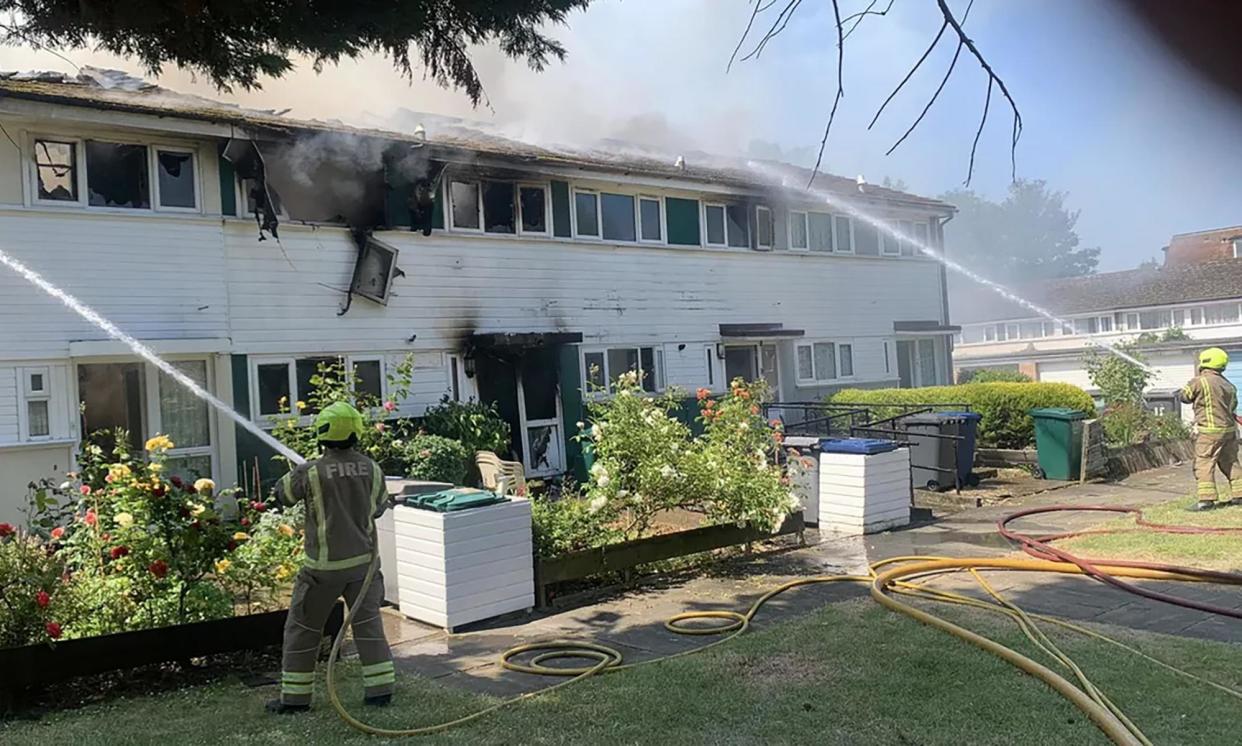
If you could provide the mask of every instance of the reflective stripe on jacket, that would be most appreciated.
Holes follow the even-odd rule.
[[[1234,417],[1237,404],[1237,390],[1220,372],[1204,368],[1197,377],[1189,382],[1179,393],[1182,401],[1193,405],[1195,423],[1199,432],[1204,433],[1234,432],[1237,428]]]
[[[383,473],[378,464],[355,449],[327,449],[323,457],[299,466],[284,476],[276,486],[277,496],[288,506],[302,500],[306,502],[305,539],[306,566],[318,570],[341,570],[363,565],[370,561],[374,546],[374,521],[387,506]]]

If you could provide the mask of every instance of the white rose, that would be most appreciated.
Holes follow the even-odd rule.
[[[602,474],[596,478],[596,482],[601,488],[607,486],[610,482],[610,477],[606,474]]]
[[[661,467],[660,472],[661,476],[667,478],[673,476],[676,472],[671,465],[667,464]]]
[[[580,421],[579,421],[575,423],[578,430],[582,430],[584,427],[584,422]]]
[[[603,497],[596,497],[589,501],[588,506],[588,511],[592,514],[596,513],[606,505],[607,500]]]

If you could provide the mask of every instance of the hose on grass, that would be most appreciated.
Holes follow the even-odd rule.
[[[1055,618],[1027,614],[983,583],[994,603],[914,584],[913,580],[966,570],[981,582],[980,570],[1007,570],[1189,582],[1242,584],[1242,575],[1167,566],[1150,567],[1106,560],[1070,561],[1047,559],[896,557],[873,563],[867,575],[828,575],[796,579],[776,586],[758,598],[745,612],[714,610],[682,613],[667,620],[664,626],[674,633],[692,635],[724,635],[719,640],[678,653],[635,663],[624,663],[622,654],[614,648],[596,643],[571,640],[551,640],[520,645],[503,652],[500,663],[505,669],[566,679],[547,688],[525,693],[457,719],[418,728],[394,729],[368,724],[348,713],[337,692],[336,665],[345,636],[378,570],[378,552],[372,559],[355,604],[349,605],[328,657],[326,677],[328,696],[338,715],[350,726],[362,732],[383,737],[400,738],[434,734],[469,723],[505,707],[558,690],[593,676],[674,660],[722,645],[746,632],[760,608],[775,596],[797,587],[838,582],[869,584],[871,597],[885,607],[942,630],[999,657],[1049,685],[1079,709],[1114,743],[1126,746],[1149,746],[1150,741],[1085,675],[1075,663],[1033,626],[1032,618],[1048,621],[1135,653],[1167,669],[1241,699],[1242,693],[1182,670],[1099,633]],[[896,598],[897,593],[992,611],[1011,617],[1033,643],[1071,671],[1083,683],[1083,688],[1020,652]],[[586,666],[548,666],[554,660],[594,661]],[[516,659],[531,653],[536,654],[525,664]],[[708,626],[693,623],[707,619]]]

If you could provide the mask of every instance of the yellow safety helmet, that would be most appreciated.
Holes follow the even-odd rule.
[[[364,422],[361,413],[354,407],[346,402],[338,401],[323,409],[317,416],[315,422],[316,436],[318,441],[348,441],[351,435],[361,437],[364,430]]]
[[[1223,349],[1214,347],[1203,350],[1199,356],[1199,367],[1222,371],[1226,370],[1229,360],[1228,355]]]

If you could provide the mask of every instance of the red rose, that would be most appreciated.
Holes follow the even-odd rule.
[[[157,560],[149,564],[148,571],[158,579],[163,579],[166,575],[168,571],[168,564],[163,560]]]
[[[45,626],[45,630],[48,636],[52,639],[59,639],[62,634],[62,628],[57,622],[48,622]]]
[[[246,527],[250,525],[251,525],[251,521],[247,518],[242,517],[239,522],[241,526]]]
[[[152,495],[158,498],[163,497],[166,493],[166,488],[161,484],[155,486],[152,490]]]
[[[174,486],[179,489],[184,488],[185,484],[181,478],[177,475],[173,475],[169,480]]]
[[[64,527],[55,527],[50,533],[51,538],[54,540],[58,540],[62,538],[65,532]]]
[[[202,524],[199,520],[195,520],[191,525],[191,527],[197,530],[202,528]]]
[[[226,546],[226,550],[231,552],[237,548],[237,542],[231,539]]]
[[[94,510],[88,510],[85,515],[83,519],[84,523],[89,526],[95,526],[97,522],[97,516]]]
[[[189,508],[183,505],[179,508],[179,513],[181,517],[189,517],[190,513]]]
[[[118,546],[112,548],[109,553],[112,560],[117,560],[129,554],[129,548],[125,546]]]
[[[35,597],[35,602],[39,608],[46,608],[50,603],[51,597],[46,591],[40,590]]]
[[[262,501],[253,501],[251,504],[251,508],[257,512],[264,512],[266,509],[266,503]]]
[[[191,494],[197,494],[197,490],[193,484],[187,483],[183,483],[182,489]]]
[[[17,532],[15,529],[10,523],[0,523],[0,538],[5,538],[13,535]]]

